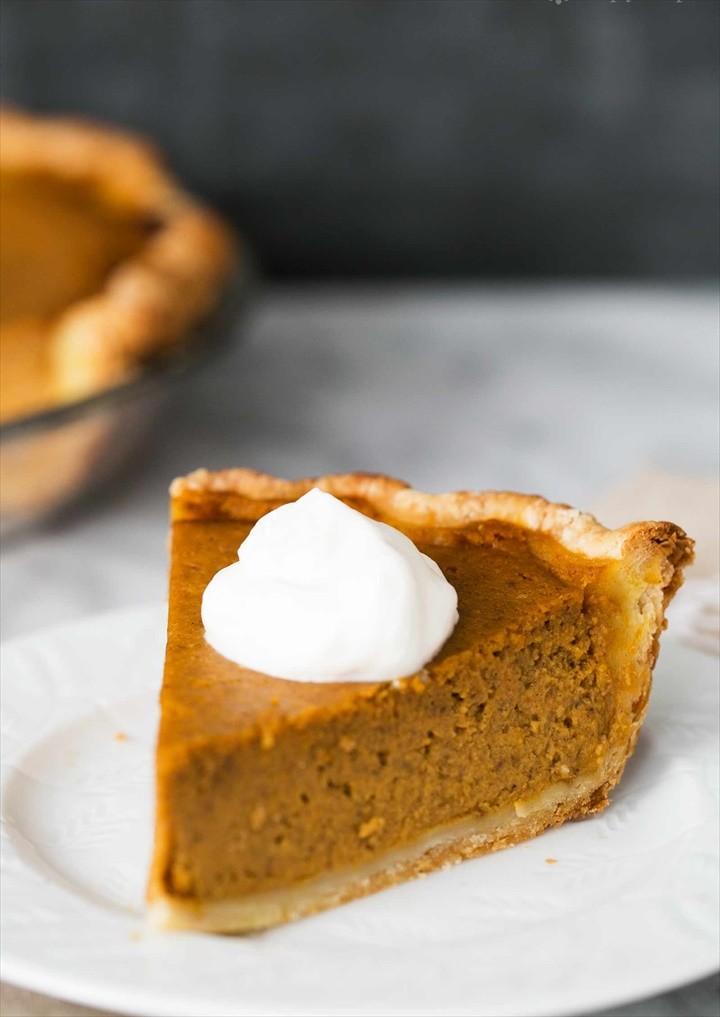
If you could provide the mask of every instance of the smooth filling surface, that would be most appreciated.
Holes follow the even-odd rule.
[[[199,617],[200,596],[209,577],[231,559],[249,527],[243,523],[191,522],[174,525],[168,648],[158,760],[158,833],[156,877],[167,893],[185,899],[216,900],[295,884],[324,872],[347,869],[411,843],[436,826],[522,804],[548,786],[595,772],[604,756],[615,717],[614,687],[605,663],[605,633],[594,581],[602,567],[564,552],[544,537],[528,538],[510,525],[490,524],[471,534],[408,532],[423,552],[434,558],[458,591],[460,622],[440,653],[419,675],[396,684],[319,686],[273,679],[246,671],[217,654],[204,642]]]
[[[57,402],[50,337],[60,315],[72,304],[99,291],[112,268],[141,248],[150,228],[137,214],[111,206],[81,183],[63,181],[50,176],[0,172],[0,419],[7,420],[45,409]]]

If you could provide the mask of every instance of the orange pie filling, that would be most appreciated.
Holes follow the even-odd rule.
[[[258,927],[310,912],[450,862],[531,836],[547,826],[603,808],[633,746],[647,699],[663,596],[656,560],[625,562],[571,552],[550,536],[504,522],[486,521],[467,527],[423,527],[391,521],[437,562],[458,593],[459,622],[440,652],[420,673],[391,683],[322,685],[284,681],[251,672],[217,654],[205,641],[199,619],[201,594],[214,573],[232,561],[251,524],[245,520],[186,518],[173,525],[168,642],[158,751],[156,844],[149,894],[154,918],[158,925],[230,930]]]
[[[84,182],[60,179],[49,174],[4,171],[0,172],[0,366],[0,420],[8,420],[46,409],[64,400],[62,366],[57,364],[52,338],[66,308],[98,292],[114,268],[143,247],[153,227],[136,212],[116,206],[94,191]]]

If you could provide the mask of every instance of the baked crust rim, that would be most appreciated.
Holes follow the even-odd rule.
[[[218,217],[182,189],[166,171],[152,146],[134,135],[112,128],[69,118],[41,117],[6,108],[0,110],[0,170],[19,174],[44,175],[85,185],[109,205],[133,211],[153,224],[154,229],[140,249],[113,268],[98,292],[71,304],[58,317],[49,337],[58,387],[58,403],[78,399],[128,379],[146,358],[178,341],[215,306],[236,262],[236,244],[230,232]]]
[[[489,521],[513,523],[526,531],[550,535],[569,551],[590,559],[653,559],[662,567],[665,588],[674,593],[681,569],[692,561],[694,543],[681,528],[672,522],[660,521],[634,522],[617,529],[607,529],[592,515],[562,503],[553,503],[541,496],[502,491],[461,491],[449,493],[426,493],[388,475],[362,472],[332,474],[289,480],[245,468],[235,468],[213,471],[201,468],[174,480],[170,487],[172,520],[254,519],[253,502],[264,503],[261,513],[267,511],[267,503],[295,500],[315,487],[342,498],[360,499],[387,518],[428,528],[458,528]]]

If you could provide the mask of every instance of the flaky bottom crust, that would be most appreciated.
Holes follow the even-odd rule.
[[[301,918],[483,854],[495,851],[532,838],[553,826],[594,814],[608,806],[608,791],[616,784],[625,760],[589,777],[555,784],[536,796],[489,815],[468,817],[427,833],[415,842],[348,870],[324,874],[298,884],[234,898],[202,901],[161,896],[150,901],[148,915],[151,927],[163,930],[190,930],[200,932],[251,932]]]

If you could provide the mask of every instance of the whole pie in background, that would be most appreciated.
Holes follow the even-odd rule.
[[[36,117],[9,109],[0,113],[0,420],[8,422],[76,400],[129,379],[152,354],[179,341],[214,305],[233,265],[233,244],[223,223],[176,184],[147,143],[121,132],[75,120]]]
[[[246,290],[237,283],[246,277],[236,241],[222,221],[174,182],[149,144],[124,132],[78,120],[34,116],[8,109],[0,111],[0,528],[4,534],[39,520],[106,478],[131,455],[170,389],[171,380],[187,372],[231,335],[230,302],[236,311]]]

